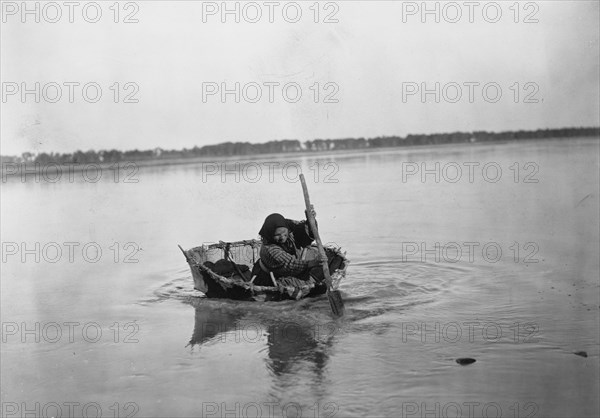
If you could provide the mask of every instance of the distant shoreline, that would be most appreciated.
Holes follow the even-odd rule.
[[[200,163],[225,163],[234,161],[238,163],[275,160],[281,158],[289,160],[296,156],[300,158],[310,157],[317,158],[358,154],[370,154],[393,151],[402,151],[427,150],[452,147],[457,147],[517,144],[544,141],[563,141],[567,139],[593,139],[600,140],[600,136],[581,136],[583,137],[560,138],[545,138],[510,140],[464,143],[431,144],[373,148],[319,151],[303,151],[280,153],[271,153],[252,155],[222,156],[208,156],[184,158],[151,160],[125,161],[105,163],[104,162],[86,163],[18,163],[3,162],[1,171],[3,184],[9,176],[21,176],[46,175],[51,176],[59,172],[66,175],[85,171],[102,171],[119,170],[121,176],[126,175],[128,170],[143,168],[186,165],[194,165]]]
[[[544,141],[561,141],[565,138],[540,138],[538,139],[512,140],[481,142],[465,143],[453,143],[399,146],[382,147],[376,148],[328,150],[326,151],[310,151],[306,150],[293,152],[279,153],[272,153],[249,155],[189,157],[191,158],[167,160],[144,160],[132,162],[140,166],[138,167],[147,167],[194,164],[201,163],[238,162],[242,163],[246,162],[265,161],[273,160],[281,158],[290,159],[296,156],[300,158],[310,157],[315,158],[320,158],[332,156],[340,156],[358,154],[372,154],[382,152],[409,150],[424,150],[454,147],[517,144]],[[583,139],[587,138],[600,140],[600,135],[596,137],[591,136],[573,137],[568,139]]]
[[[25,161],[20,157],[1,157],[2,161],[1,173],[4,182],[7,176],[18,174],[25,175],[34,175],[41,170],[48,174],[65,171],[70,173],[94,170],[123,170],[153,167],[236,161],[241,162],[267,161],[282,158],[284,159],[349,155],[360,153],[388,152],[392,150],[402,150],[429,149],[497,144],[497,145],[551,140],[564,141],[571,139],[593,138],[600,139],[600,128],[571,128],[556,130],[507,132],[501,133],[463,133],[408,136],[404,138],[396,137],[382,137],[366,140],[362,138],[356,139],[323,140],[307,141],[307,146],[318,146],[322,149],[299,149],[299,141],[276,141],[264,144],[227,143],[180,151],[163,151],[153,157],[148,154],[157,151],[144,151],[122,152],[114,150],[107,152],[101,151],[97,154],[90,150],[85,154],[79,151],[73,154],[40,154],[35,157],[24,155],[34,160]],[[265,147],[270,145],[272,149],[276,145],[297,147],[292,150],[228,155],[194,155],[200,151],[221,153],[225,151],[230,151],[237,146]],[[117,161],[97,161],[98,155],[114,157],[114,153],[119,153]]]

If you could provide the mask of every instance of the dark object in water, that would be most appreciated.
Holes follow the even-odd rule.
[[[578,352],[574,352],[574,354],[582,357],[587,358],[588,356],[587,352],[585,351],[576,351]]]
[[[194,282],[194,288],[204,293],[209,298],[225,298],[237,300],[262,301],[296,300],[306,297],[310,297],[324,294],[328,291],[326,282],[318,282],[312,278],[304,281],[294,277],[280,277],[276,279],[276,285],[263,286],[254,284],[251,275],[250,268],[258,260],[261,242],[257,240],[245,240],[236,242],[222,242],[196,247],[186,251],[179,247],[184,255],[190,267]],[[339,248],[328,246],[326,250],[336,254],[342,260],[331,274],[334,290],[345,276],[349,262]]]
[[[476,359],[470,358],[459,358],[455,360],[458,364],[464,366],[472,364],[476,362]]]

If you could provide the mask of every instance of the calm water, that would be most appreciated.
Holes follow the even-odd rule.
[[[219,163],[145,168],[131,176],[137,183],[114,182],[114,173],[104,172],[98,183],[85,182],[81,174],[52,183],[28,177],[25,183],[15,178],[2,185],[2,322],[1,391],[3,415],[24,416],[26,409],[42,415],[82,416],[135,416],[139,417],[238,416],[421,416],[598,416],[599,377],[599,140],[574,140],[412,149],[258,161],[262,174],[246,162],[223,180]],[[176,244],[189,248],[206,242],[254,238],[266,214],[277,211],[296,219],[303,217],[303,199],[294,164],[305,172],[324,241],[338,243],[352,262],[341,288],[346,302],[346,317],[333,321],[326,298],[266,304],[205,299],[193,289],[190,272]],[[476,363],[461,367],[456,358],[473,357]],[[275,164],[270,179],[267,162]]]

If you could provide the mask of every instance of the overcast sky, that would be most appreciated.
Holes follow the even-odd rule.
[[[183,148],[229,141],[263,142],[268,140],[361,137],[439,132],[485,130],[493,131],[599,125],[599,3],[595,1],[521,2],[516,8],[513,2],[475,2],[471,9],[464,3],[428,2],[430,9],[439,8],[439,24],[434,14],[422,15],[421,2],[364,1],[338,2],[298,2],[302,15],[296,20],[297,4],[238,3],[240,23],[236,23],[234,14],[221,16],[221,2],[120,2],[118,18],[108,2],[99,2],[102,14],[95,24],[96,10],[85,1],[72,10],[73,23],[69,22],[69,7],[60,2],[47,6],[39,1],[40,24],[35,22],[35,14],[23,15],[20,2],[3,2],[1,40],[2,113],[1,117],[2,155],[16,155],[24,151],[69,152],[79,149],[118,149]],[[235,94],[202,94],[223,86],[234,91],[236,82],[240,84],[240,103],[235,102]],[[35,82],[40,82],[40,104],[34,94],[21,95],[22,86],[35,91]],[[86,102],[95,100],[97,85],[102,93],[95,104]],[[258,9],[263,15],[256,24],[248,21],[256,19]],[[422,86],[433,91],[422,98]],[[435,94],[435,82],[440,83],[439,96]],[[73,92],[73,104],[69,97],[69,82]],[[123,23],[127,16],[138,23]],[[298,90],[303,95],[293,104]],[[256,99],[258,85],[263,96]],[[57,100],[57,85],[63,95]],[[33,11],[37,2],[27,3]],[[82,86],[89,85],[84,98]]]

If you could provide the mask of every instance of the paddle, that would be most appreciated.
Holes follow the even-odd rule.
[[[321,241],[313,213],[313,208],[310,202],[308,191],[305,180],[304,175],[300,173],[300,178],[303,190],[304,198],[306,206],[306,213],[311,230],[313,233],[323,262],[322,266],[326,284],[327,286],[327,295],[333,314],[338,317],[344,315],[344,303],[339,290],[334,290],[332,287],[332,282],[328,265],[328,259],[324,248]]]

